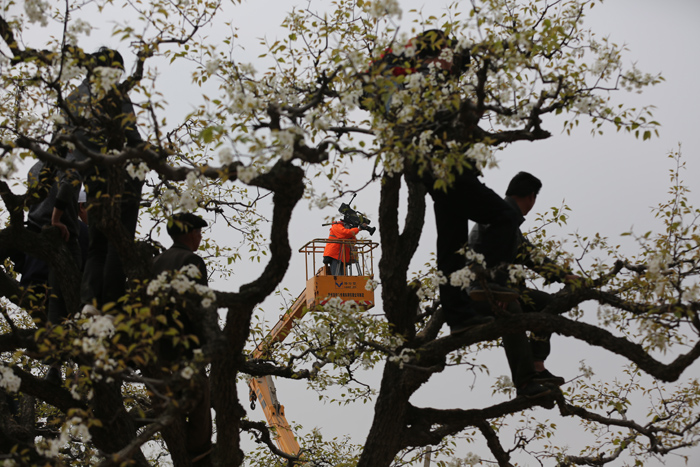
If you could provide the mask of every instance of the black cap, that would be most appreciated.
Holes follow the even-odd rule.
[[[167,232],[171,237],[186,234],[196,229],[205,227],[209,224],[202,218],[192,213],[179,213],[173,215],[168,221]]]

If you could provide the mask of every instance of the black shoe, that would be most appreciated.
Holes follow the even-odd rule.
[[[47,381],[55,385],[59,386],[62,384],[62,380],[61,373],[59,369],[54,367],[50,367],[44,378]]]
[[[536,372],[535,371],[535,375],[531,381],[541,384],[550,384],[558,386],[565,384],[566,380],[562,377],[554,375],[546,369],[542,371]]]
[[[471,299],[475,301],[485,301],[489,299],[489,293],[496,302],[511,302],[517,300],[519,297],[519,293],[515,290],[502,286],[496,284],[488,283],[485,290],[480,284],[475,284],[468,289],[468,294]]]
[[[490,316],[482,315],[478,314],[474,314],[474,315],[461,321],[453,326],[450,326],[451,332],[451,336],[465,331],[472,327],[490,323],[494,321],[494,317]]]
[[[516,389],[516,393],[518,397],[524,397],[528,398],[537,397],[549,393],[551,390],[533,381],[531,381]]]

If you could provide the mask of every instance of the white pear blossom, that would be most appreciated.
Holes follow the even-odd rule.
[[[205,68],[208,74],[215,74],[219,69],[221,65],[221,61],[218,59],[213,59],[208,61],[205,65]]]
[[[427,130],[422,132],[419,138],[418,147],[419,151],[424,154],[429,154],[432,152],[433,148],[432,142],[433,138],[433,130]]]
[[[414,91],[420,91],[424,88],[425,84],[425,78],[423,74],[419,73],[411,73],[405,78],[404,85],[407,90]]]
[[[84,442],[89,442],[91,439],[91,437],[88,426],[84,424],[82,419],[78,417],[73,417],[67,422],[69,434],[76,438],[80,439]]]
[[[112,317],[103,315],[91,316],[82,326],[86,331],[88,335],[98,338],[105,338],[110,337],[114,334],[115,330]]]
[[[497,379],[493,387],[495,392],[507,393],[511,391],[515,388],[514,384],[509,376],[505,375],[500,375]]]
[[[89,22],[79,18],[74,18],[70,23],[70,34],[74,35],[84,34],[89,36],[94,26]]]
[[[468,248],[464,248],[463,250],[460,250],[460,253],[464,255],[467,261],[470,263],[478,264],[484,266],[486,265],[485,260],[483,254],[478,253],[472,249]]]
[[[194,369],[190,366],[187,366],[182,369],[180,373],[182,378],[187,379],[185,380],[190,380],[195,373]]]
[[[95,68],[90,84],[93,95],[100,99],[118,83],[122,75],[122,70],[117,68],[100,66]]]
[[[253,75],[256,73],[256,69],[252,63],[239,63],[238,65],[238,69],[240,73],[244,74]]]
[[[223,165],[227,165],[233,162],[234,155],[232,149],[229,147],[224,147],[218,152],[220,163]]]
[[[275,132],[276,139],[278,144],[281,149],[280,154],[281,158],[286,161],[290,160],[293,156],[294,152],[294,143],[297,136],[295,131],[291,129],[286,130],[282,130]]]
[[[147,174],[149,170],[148,166],[145,162],[141,162],[137,165],[132,164],[134,163],[129,163],[126,167],[127,172],[131,178],[141,180],[141,181],[145,180]]]
[[[192,264],[189,264],[182,266],[179,271],[189,277],[193,279],[200,279],[202,275],[200,270],[196,265]]]
[[[410,362],[415,354],[415,349],[403,348],[399,355],[392,356],[387,359],[391,362],[398,362],[400,369],[403,369],[404,365]]]
[[[497,161],[490,147],[482,143],[476,143],[467,151],[467,156],[475,162],[477,166],[477,168],[481,170],[485,168],[494,168],[498,166]]]
[[[76,79],[80,77],[85,73],[85,69],[79,66],[75,66],[69,61],[65,63],[64,62],[61,72],[60,80],[63,82],[67,82],[71,80]]]
[[[50,6],[47,0],[25,0],[24,4],[24,8],[30,23],[38,23],[45,28],[48,24],[48,13],[50,10]]]
[[[168,274],[166,270],[158,275],[158,277],[150,281],[147,287],[147,295],[151,296],[155,295],[159,291],[165,289],[167,286],[167,276]]]
[[[450,285],[454,287],[458,287],[464,289],[470,286],[470,285],[476,278],[476,274],[468,267],[464,268],[454,272],[450,276]]]
[[[365,287],[366,290],[371,291],[375,290],[378,287],[379,283],[378,281],[371,279],[366,282]]]
[[[654,278],[658,277],[661,272],[666,269],[671,261],[670,255],[666,252],[661,252],[657,254],[652,254],[647,261],[647,276],[650,278]]]
[[[373,0],[369,5],[368,13],[374,18],[381,18],[385,16],[389,16],[390,17],[395,16],[400,20],[402,16],[402,11],[399,4],[398,0]]]
[[[508,269],[509,275],[509,282],[514,283],[518,283],[526,278],[526,270],[523,265],[517,264],[512,264],[514,265],[509,265]]]
[[[437,298],[437,293],[439,286],[445,284],[447,280],[442,272],[443,271],[437,271],[435,274],[428,277],[423,281],[421,281],[421,286],[417,292],[416,291],[418,297],[421,301],[433,299]]]
[[[441,52],[438,59],[443,60],[449,63],[452,63],[454,57],[454,53],[451,47],[446,47],[441,50]]]
[[[193,287],[195,283],[189,279],[181,275],[177,275],[171,280],[170,285],[171,287],[180,294],[183,294],[188,291]]]
[[[59,451],[62,446],[68,441],[67,432],[64,439],[63,432],[62,432],[60,437],[55,439],[45,439],[41,441],[36,443],[36,449],[39,454],[49,458],[54,458],[58,457]]]
[[[49,120],[55,124],[58,125],[62,125],[66,123],[64,116],[59,113],[54,113],[49,116]]]
[[[264,100],[258,97],[251,91],[245,91],[238,89],[230,89],[229,93],[231,100],[230,109],[234,112],[244,114],[253,113],[264,106]]]
[[[469,452],[465,457],[460,459],[458,458],[454,458],[450,460],[446,467],[465,467],[479,465],[483,463],[479,455]]]
[[[192,192],[187,192],[182,194],[180,198],[180,204],[181,208],[185,211],[193,211],[197,209],[198,205],[197,199],[193,196]]]
[[[410,41],[405,44],[403,51],[403,55],[408,58],[410,58],[414,57],[417,50],[417,48],[415,42],[411,41]],[[414,75],[420,75],[419,73],[415,73]]]
[[[362,89],[350,89],[341,94],[341,102],[346,109],[349,110],[356,108],[359,106],[360,99],[362,95]]]
[[[9,392],[14,393],[18,391],[21,385],[21,380],[18,376],[14,374],[13,370],[9,367],[1,366],[0,369],[0,388],[3,388]]]
[[[252,181],[252,180],[259,175],[258,169],[252,166],[247,166],[245,167],[238,167],[237,171],[238,179],[244,183],[248,183]]]

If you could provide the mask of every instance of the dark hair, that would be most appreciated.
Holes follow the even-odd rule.
[[[167,230],[168,234],[173,238],[178,236],[187,234],[196,229],[205,227],[209,224],[202,218],[192,213],[179,213],[173,215],[168,221]]]
[[[529,173],[521,171],[513,177],[509,184],[506,192],[506,196],[517,196],[524,197],[533,193],[537,196],[542,186],[542,182],[536,177]]]
[[[115,50],[105,47],[101,47],[98,51],[91,55],[94,67],[104,66],[105,67],[117,68],[119,69],[124,70],[124,62],[123,58],[119,52]]]
[[[439,29],[432,29],[423,32],[416,36],[413,40],[416,50],[416,57],[420,59],[425,58],[438,57],[444,48],[450,48],[454,46],[456,41],[449,38],[445,32]]]

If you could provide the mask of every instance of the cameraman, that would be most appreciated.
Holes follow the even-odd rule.
[[[324,250],[323,263],[330,265],[331,275],[346,275],[346,267],[352,260],[350,243],[340,242],[336,240],[355,240],[357,235],[361,229],[364,230],[369,228],[366,223],[359,224],[359,227],[352,227],[352,224],[348,224],[345,220],[334,222],[331,226],[329,236]]]

